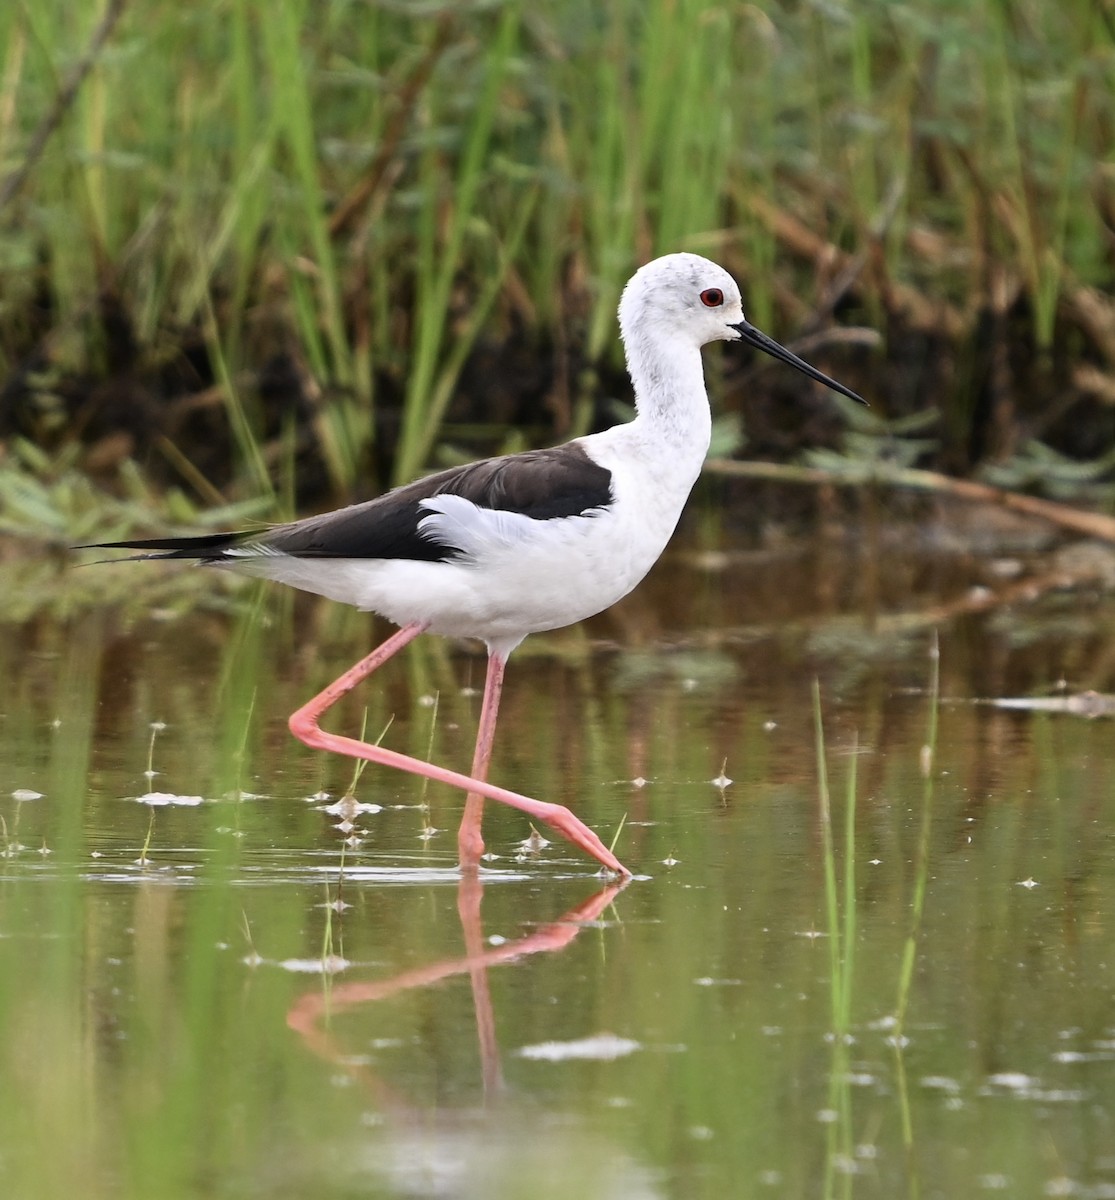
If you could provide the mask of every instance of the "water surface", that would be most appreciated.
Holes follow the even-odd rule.
[[[484,828],[492,856],[478,887],[459,881],[453,861],[462,796],[408,777],[314,753],[289,738],[285,716],[388,632],[368,617],[264,587],[218,585],[198,608],[199,572],[180,586],[163,570],[126,566],[128,597],[0,626],[5,693],[0,703],[0,1189],[9,1197],[494,1197],[1115,1196],[1115,970],[1110,923],[1115,901],[1115,764],[1110,721],[974,702],[1115,689],[1115,603],[1097,587],[1020,589],[1042,565],[823,543],[771,553],[674,554],[633,598],[585,627],[527,641],[510,666],[492,776],[507,787],[573,806],[638,875],[618,890],[560,839],[539,846],[520,814],[490,806]],[[463,769],[470,757],[485,662],[469,648],[423,638],[330,716],[330,724]],[[832,821],[819,801],[813,680],[819,682]],[[929,695],[939,646],[940,702]]]

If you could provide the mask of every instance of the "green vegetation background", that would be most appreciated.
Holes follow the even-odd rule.
[[[962,472],[989,465],[1018,487],[1055,475],[1089,484],[1105,479],[1115,443],[1115,88],[1115,10],[1107,0],[860,0],[742,4],[698,0],[412,3],[342,0],[104,0],[18,0],[0,8],[0,519],[6,529],[78,533],[94,487],[125,502],[113,514],[126,524],[136,501],[175,521],[255,495],[273,513],[308,500],[366,494],[443,461],[583,433],[625,396],[613,313],[633,267],[657,254],[686,248],[716,257],[744,281],[750,318],[871,397],[881,432],[918,431],[907,457]],[[792,426],[839,448],[840,429],[809,421],[809,405],[833,407],[794,382],[727,369],[715,383],[722,404],[742,414],[745,451],[762,458],[797,452]],[[795,387],[806,408],[765,403],[768,386]]]

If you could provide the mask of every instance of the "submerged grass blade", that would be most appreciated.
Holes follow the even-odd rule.
[[[841,944],[842,934],[834,843],[819,679],[814,679],[812,691],[818,795],[818,819],[820,829],[827,933],[829,945],[831,998],[831,1013],[834,1032],[839,1036],[842,1031],[842,1000],[844,989],[842,980],[843,960]]]
[[[850,749],[848,779],[846,787],[843,850],[843,878],[839,881],[825,752],[825,742],[819,682],[814,679],[813,700],[818,787],[819,824],[821,830],[827,931],[830,948],[831,1007],[834,1032],[837,1037],[846,1037],[851,1023],[851,1006],[854,975],[854,952],[857,924],[855,861],[856,841],[856,802],[858,739],[854,738]]]
[[[914,888],[911,903],[910,929],[905,945],[899,976],[895,1018],[896,1037],[901,1038],[908,1009],[916,963],[917,945],[927,891],[934,791],[934,765],[936,753],[940,694],[940,654],[938,637],[934,635],[930,653],[929,705],[925,741],[922,747],[920,769],[922,777],[921,816],[918,836]]]
[[[614,853],[617,845],[626,823],[628,814],[625,812],[621,817],[609,846],[609,850]]]
[[[857,923],[856,884],[856,828],[858,748],[858,737],[854,735],[850,751],[845,804],[843,906],[843,926],[841,944],[843,959],[842,981],[843,985],[840,998],[840,1007],[843,1029],[849,1030],[851,1022],[851,1008],[854,973]]]
[[[896,1063],[896,1092],[898,1096],[903,1140],[910,1162],[911,1182],[916,1192],[917,1176],[913,1159],[914,1129],[905,1065],[905,1028],[916,966],[918,943],[928,885],[930,848],[934,791],[934,774],[937,743],[940,693],[940,652],[938,635],[934,633],[930,650],[929,706],[925,739],[921,751],[920,772],[922,777],[921,820],[919,829],[909,930],[904,947],[899,974],[892,1041]]]
[[[829,1085],[829,1106],[836,1119],[828,1125],[823,1196],[834,1196],[837,1178],[844,1179],[843,1194],[851,1196],[851,1177],[848,1168],[853,1161],[854,1137],[850,1080],[851,1008],[856,928],[855,871],[855,802],[857,743],[853,741],[848,779],[844,831],[844,885],[839,886],[825,749],[825,742],[819,680],[813,679],[813,708],[818,785],[819,824],[821,829],[827,933],[829,943],[831,1040],[832,1052]]]

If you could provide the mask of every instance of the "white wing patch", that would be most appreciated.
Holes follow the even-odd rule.
[[[443,493],[422,501],[420,506],[429,512],[418,524],[419,534],[442,546],[448,546],[470,558],[477,559],[496,551],[508,551],[537,542],[560,530],[567,530],[604,510],[590,509],[576,517],[554,517],[546,521],[537,521],[523,514],[505,509],[485,509],[462,496]]]
[[[468,557],[476,558],[496,548],[511,549],[536,536],[541,523],[518,512],[483,508],[463,497],[452,494],[441,494],[421,501],[420,506],[430,513],[419,521],[418,528],[421,534],[437,544],[458,550]]]

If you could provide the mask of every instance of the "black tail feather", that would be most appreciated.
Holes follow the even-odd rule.
[[[221,557],[223,551],[234,546],[249,535],[243,533],[224,533],[178,537],[168,537],[82,544],[71,548],[76,549],[128,549],[144,552],[129,558],[216,560]]]

